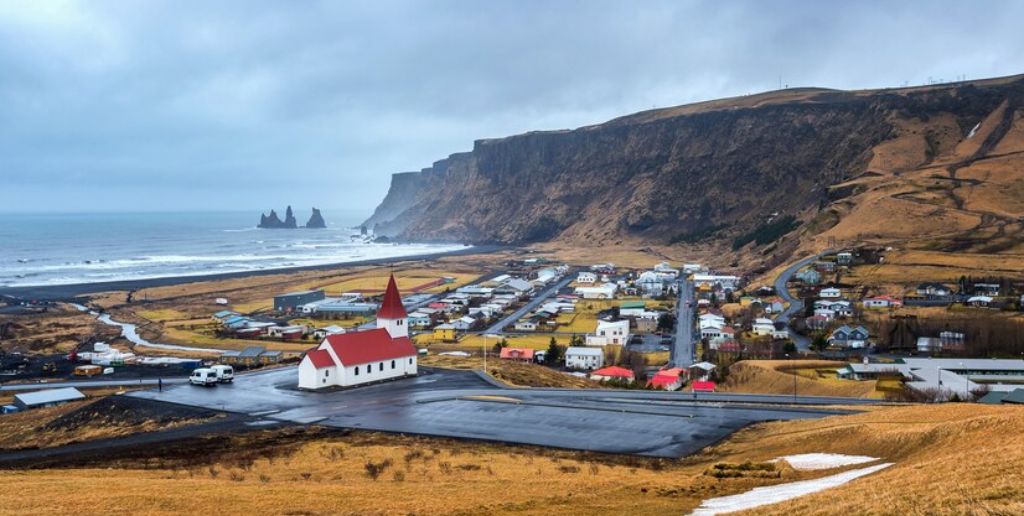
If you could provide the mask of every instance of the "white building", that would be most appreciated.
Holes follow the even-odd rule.
[[[601,348],[585,347],[568,347],[565,353],[565,367],[571,369],[595,370],[603,367],[604,352]]]
[[[407,317],[393,275],[389,281],[382,304],[377,314],[377,329],[328,335],[317,348],[306,353],[298,368],[298,387],[304,389],[321,389],[331,387],[346,387],[407,376],[415,376],[417,372],[417,351],[408,336]]]
[[[822,289],[819,293],[819,297],[825,299],[839,299],[842,295],[840,289],[832,287]]]
[[[699,287],[705,285],[709,286],[713,288],[717,285],[724,291],[732,291],[739,287],[740,278],[733,275],[719,275],[695,273],[692,277],[695,286]]]
[[[752,333],[756,335],[772,335],[775,330],[774,322],[770,319],[764,318],[756,318],[752,325]]]
[[[581,284],[591,285],[597,282],[598,276],[596,273],[587,271],[580,271],[576,279],[576,283]]]
[[[575,293],[584,299],[612,299],[615,297],[617,290],[617,285],[610,283],[605,283],[599,286],[583,287],[578,287],[575,289]]]
[[[594,335],[586,335],[586,346],[624,345],[629,341],[629,320],[622,320],[620,321],[599,321]]]

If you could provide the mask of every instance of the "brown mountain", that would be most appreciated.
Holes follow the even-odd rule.
[[[472,152],[454,154],[419,173],[396,174],[387,198],[367,224],[380,233],[406,239],[512,243],[517,244],[552,240],[574,244],[708,245],[789,253],[800,243],[832,236],[842,242],[927,239],[930,246],[1006,248],[1020,242],[1020,218],[1024,213],[1024,160],[1024,75],[1004,78],[914,88],[859,91],[792,89],[644,112],[573,130],[534,132],[505,138],[475,141]]]

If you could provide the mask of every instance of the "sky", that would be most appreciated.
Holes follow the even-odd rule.
[[[286,205],[369,211],[385,196],[391,173],[425,168],[450,154],[470,150],[475,139],[588,125],[640,110],[777,89],[780,85],[852,89],[900,86],[1024,73],[1024,40],[1020,31],[1023,1],[621,1],[392,1],[4,0],[0,2],[0,212],[263,210]]]

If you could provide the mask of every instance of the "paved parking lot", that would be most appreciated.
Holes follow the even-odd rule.
[[[296,368],[286,368],[238,376],[234,383],[210,388],[180,385],[130,394],[143,398],[249,414],[270,420],[320,424],[336,427],[485,440],[660,457],[678,457],[691,454],[749,424],[762,421],[813,418],[844,413],[833,410],[747,403],[741,394],[733,403],[730,396],[715,398],[715,402],[693,400],[689,394],[630,391],[501,388],[485,381],[473,372],[434,370],[418,377],[334,392],[306,392],[295,390]],[[787,397],[764,397],[764,401],[786,401]]]

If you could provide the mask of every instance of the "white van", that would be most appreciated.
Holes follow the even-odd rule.
[[[189,382],[193,385],[210,386],[214,386],[218,381],[216,372],[210,368],[199,368],[194,370],[189,378]]]
[[[218,382],[223,383],[231,383],[234,378],[234,373],[233,368],[229,365],[223,365],[219,364],[211,367],[215,372]]]

